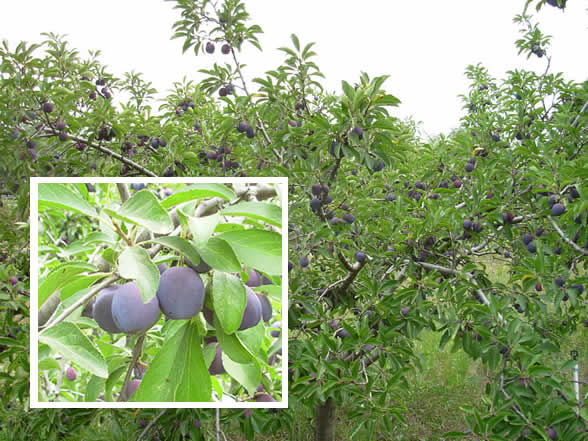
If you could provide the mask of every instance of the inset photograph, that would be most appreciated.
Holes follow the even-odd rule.
[[[31,182],[32,287],[31,304],[31,407],[139,407],[187,407],[287,407],[286,380],[282,375],[287,353],[282,328],[287,329],[285,267],[287,247],[282,227],[287,218],[287,178],[219,178],[222,182],[185,179],[135,178],[65,179],[33,178]]]

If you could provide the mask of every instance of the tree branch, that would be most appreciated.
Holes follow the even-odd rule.
[[[550,215],[546,216],[556,231],[564,241],[570,245],[573,248],[584,255],[588,255],[588,251],[587,251],[580,247],[567,237],[563,231],[558,226]]]
[[[167,411],[169,409],[163,409],[155,418],[150,421],[150,422],[139,436],[136,441],[141,441],[150,430],[159,418],[163,416]]]

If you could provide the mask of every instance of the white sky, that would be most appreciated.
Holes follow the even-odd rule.
[[[501,78],[506,71],[514,68],[544,71],[546,60],[533,57],[529,60],[517,55],[514,42],[520,35],[512,18],[523,10],[524,0],[324,0],[244,0],[253,22],[260,25],[265,32],[260,37],[263,53],[248,45],[239,58],[246,65],[244,72],[248,80],[280,65],[284,55],[275,48],[290,45],[290,33],[297,33],[303,45],[314,40],[317,55],[314,60],[327,78],[323,83],[329,91],[341,92],[341,80],[355,83],[363,70],[371,76],[390,74],[385,89],[403,102],[393,113],[402,118],[409,116],[421,122],[424,134],[447,133],[458,125],[462,104],[457,95],[466,92],[468,83],[463,73],[467,65],[480,62],[496,77]],[[194,56],[193,52],[181,53],[182,40],[170,40],[172,25],[180,13],[172,8],[174,3],[160,0],[111,0],[91,1],[3,0],[0,7],[0,38],[8,40],[12,47],[21,40],[39,43],[41,31],[68,35],[68,41],[84,55],[90,49],[103,51],[101,59],[116,76],[126,71],[142,72],[144,80],[151,81],[158,91],[164,92],[184,77],[199,79],[198,69],[211,67],[215,61],[222,63],[230,60],[217,49],[216,54]],[[588,1],[572,0],[564,13],[558,9],[546,6],[538,13],[532,8],[543,32],[553,35],[551,72],[564,72],[566,79],[580,82],[588,78],[588,57],[584,56],[588,39]]]

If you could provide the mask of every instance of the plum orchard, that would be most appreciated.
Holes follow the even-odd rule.
[[[586,156],[588,84],[577,84],[550,70],[550,38],[542,33],[528,9],[531,4],[549,14],[566,14],[564,1],[528,1],[516,20],[522,35],[516,44],[521,54],[543,60],[547,66],[541,74],[517,68],[498,81],[481,65],[467,67],[470,89],[462,96],[467,114],[455,131],[426,141],[419,138],[414,124],[396,119],[390,112],[400,101],[382,88],[387,77],[361,76],[355,84],[343,82],[340,96],[324,92],[312,42],[303,46],[295,35],[291,47],[282,47],[284,63],[254,81],[258,87],[254,94],[240,58],[245,45],[259,46],[260,26],[250,25],[243,1],[227,0],[216,3],[183,0],[173,3],[182,16],[174,26],[174,36],[209,65],[205,81],[177,83],[155,117],[150,100],[154,91],[137,73],[116,78],[94,57],[84,60],[59,37],[49,34],[41,46],[22,45],[2,50],[1,139],[7,191],[16,196],[15,216],[26,225],[28,205],[26,180],[32,175],[287,175],[290,179],[289,411],[222,411],[217,426],[228,433],[238,428],[251,440],[257,432],[292,440],[306,422],[298,421],[300,406],[315,411],[316,440],[333,440],[337,414],[355,427],[336,439],[402,439],[404,408],[398,393],[410,388],[405,376],[420,365],[413,345],[423,328],[441,333],[441,343],[464,351],[486,367],[485,398],[475,407],[461,408],[471,439],[584,440],[588,414],[584,403],[585,383],[572,383],[573,360],[561,349],[570,336],[586,335]],[[140,412],[154,424],[145,428],[124,423],[134,418],[130,413],[112,412],[103,417],[71,412],[30,411],[24,419],[15,409],[7,438],[67,430],[81,439],[101,439],[97,428],[111,427],[127,440],[143,430],[154,439],[179,439],[184,435],[219,434],[209,411]],[[4,386],[4,400],[25,399],[26,369],[26,331],[7,346],[11,362],[4,366],[14,381]],[[3,329],[7,335],[26,311],[26,302],[14,291]],[[26,260],[11,260],[4,275],[19,277],[15,289],[27,287]],[[27,242],[22,231],[10,244],[11,257]],[[499,265],[507,280],[499,280],[487,264]],[[586,372],[586,353],[579,353],[580,371]],[[121,109],[113,104],[113,97],[125,104]],[[213,362],[215,372],[228,367]],[[574,385],[584,389],[577,400]],[[47,417],[59,422],[48,428]]]
[[[281,225],[281,210],[276,201],[278,195],[276,186],[257,184],[198,184],[152,193],[149,187],[133,185],[135,192],[131,197],[126,184],[100,184],[90,193],[86,185],[42,184],[39,188],[42,245],[49,252],[41,252],[41,273],[39,291],[40,348],[39,371],[43,373],[40,395],[43,399],[80,401],[77,392],[87,401],[129,400],[138,401],[211,401],[215,399],[258,400],[281,395],[281,342],[273,337],[276,327],[266,322],[281,317],[279,310],[274,314],[272,303],[279,305],[281,296],[281,236],[277,231]],[[62,372],[55,360],[59,354],[62,363],[69,359],[85,370],[79,379],[74,367],[68,367],[64,376],[76,386],[59,389]],[[87,227],[61,249],[53,239],[73,223]],[[75,247],[74,259],[63,259]],[[160,202],[154,194],[167,194]],[[121,277],[132,280],[119,283]],[[209,378],[227,373],[217,379]]]

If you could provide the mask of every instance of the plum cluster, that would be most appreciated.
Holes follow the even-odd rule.
[[[237,170],[242,166],[238,161],[234,161],[230,159],[232,152],[232,148],[229,146],[210,146],[210,150],[206,151],[203,148],[198,154],[198,156],[201,161],[201,163],[205,164],[214,161],[218,164],[218,167],[226,171],[233,170]]]
[[[186,266],[176,266],[168,269],[165,263],[159,264],[160,280],[156,294],[148,303],[143,302],[137,283],[133,281],[120,285],[114,284],[102,289],[96,297],[85,307],[91,311],[91,316],[104,331],[111,333],[140,334],[151,328],[163,313],[167,320],[189,320],[202,311],[205,318],[209,325],[214,329],[214,309],[205,305],[206,289],[200,275],[209,272],[212,268],[202,258],[196,266],[187,259],[183,259]],[[273,314],[271,303],[267,296],[253,291],[254,287],[272,284],[271,280],[252,268],[244,285],[246,292],[246,305],[238,330],[245,330],[255,326],[261,321],[269,322]],[[225,372],[222,362],[222,352],[215,336],[205,337],[205,343],[209,345],[216,344],[216,355],[209,369],[210,375],[217,375]],[[126,393],[129,398],[139,386],[142,375],[128,383]],[[282,322],[274,322],[271,326],[271,337],[279,338]],[[267,360],[273,364],[281,353],[281,348]],[[135,191],[145,188],[145,184],[132,184]]]
[[[251,125],[244,121],[240,121],[237,126],[236,130],[240,133],[245,133],[247,137],[251,139],[255,137],[255,133],[253,128]]]

